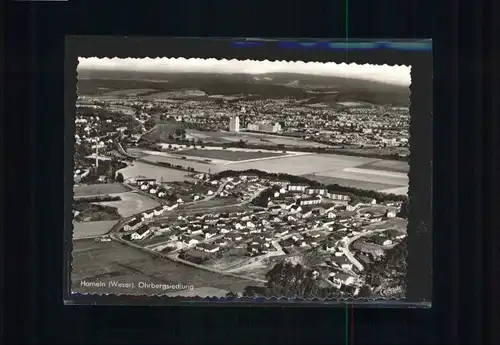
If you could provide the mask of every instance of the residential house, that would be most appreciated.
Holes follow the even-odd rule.
[[[320,204],[321,202],[321,198],[319,197],[308,197],[310,198],[306,198],[298,199],[300,200],[298,202],[300,206],[309,205],[313,205]]]
[[[295,192],[305,192],[305,191],[308,187],[308,185],[306,184],[289,184],[288,187],[288,191]]]
[[[254,245],[258,245],[262,248],[263,247],[269,248],[271,245],[270,243],[262,239],[257,238],[253,238],[255,239],[251,240],[250,244]]]
[[[356,212],[354,211],[344,211],[337,213],[337,219],[338,219],[340,223],[344,223],[347,221],[348,221],[353,218],[356,214]]]
[[[165,205],[164,208],[166,211],[171,211],[177,208],[178,206],[177,202],[176,204],[170,205],[171,206]]]
[[[339,287],[344,286],[352,286],[356,281],[355,277],[346,273],[342,272],[333,272],[329,274],[329,280]]]
[[[214,229],[205,229],[203,233],[206,239],[208,239],[213,237],[217,235],[217,231]]]
[[[227,239],[218,239],[213,242],[213,243],[218,246],[221,247],[227,246],[229,243]]]
[[[170,241],[177,241],[179,240],[179,236],[175,234],[173,234],[168,237]]]
[[[262,252],[263,247],[261,245],[257,244],[248,244],[247,249],[251,254],[258,254]]]
[[[140,189],[144,191],[148,190],[149,186],[150,185],[144,184],[140,186]]]
[[[158,190],[155,188],[151,188],[149,191],[150,194],[157,194]]]
[[[323,249],[327,251],[332,253],[335,252],[337,245],[336,247],[336,243],[332,242],[327,242],[329,243],[324,244]]]
[[[308,195],[326,195],[327,193],[327,189],[323,188],[306,188],[304,192]]]
[[[319,241],[317,239],[313,238],[307,238],[303,241],[309,246],[314,247],[319,245]]]
[[[333,200],[344,201],[348,202],[351,199],[349,195],[338,193],[332,193],[328,192],[327,194],[326,192],[326,197]]]
[[[244,227],[243,225],[239,223],[235,223],[234,226],[234,227],[236,230],[240,230],[244,228]]]
[[[260,234],[259,233],[258,238],[262,239],[267,242],[271,242],[273,239],[273,235],[268,232],[264,232]]]
[[[335,256],[331,257],[331,262],[333,265],[342,269],[348,270],[352,270],[353,266],[353,264],[344,256]]]
[[[302,207],[301,206],[296,204],[292,204],[289,209],[290,212],[294,213],[298,213],[302,211]]]
[[[225,234],[224,238],[233,241],[241,241],[243,240],[243,236],[241,234],[237,233],[227,233],[229,234]]]
[[[143,177],[145,178],[140,177],[136,177],[135,179],[136,185],[140,186],[145,184],[148,185],[151,183],[152,184],[156,184],[157,182],[157,180],[153,178],[149,178]]]
[[[144,225],[130,235],[131,240],[142,240],[146,238],[152,233],[150,228],[146,225]]]
[[[358,209],[358,208],[362,206],[362,203],[358,203],[360,202],[353,204],[351,204],[347,205],[346,208],[347,211],[354,211]]]
[[[183,204],[184,202],[185,201],[181,198],[178,198],[176,202],[179,204]]]
[[[289,232],[289,230],[285,228],[280,228],[282,229],[277,229],[276,232],[277,235],[280,236],[284,236],[288,234]]]
[[[158,197],[163,198],[167,195],[164,191],[160,191],[159,193],[158,191]]]
[[[386,213],[386,217],[391,218],[397,217],[396,216],[397,214],[395,209],[388,209]]]
[[[248,175],[244,174],[246,175],[240,175],[240,177],[242,180],[255,181],[259,180],[259,177],[256,175],[251,175],[253,174]]]
[[[372,242],[379,245],[384,246],[392,245],[393,241],[387,238],[385,238],[378,236],[374,236],[370,238],[371,242]]]
[[[153,212],[154,216],[159,216],[165,212],[165,208],[163,206],[159,206],[155,208],[154,207]]]
[[[141,218],[135,217],[137,218],[134,218],[126,224],[125,223],[124,230],[125,231],[134,231],[138,229],[142,224],[142,222]]]
[[[192,228],[188,230],[188,234],[189,233],[194,236],[197,235],[203,235],[204,232],[203,231],[201,228],[197,229]]]
[[[389,229],[391,230],[387,230],[385,233],[388,237],[389,239],[398,240],[402,239],[406,237],[406,234],[397,230],[393,229]]]
[[[208,190],[207,193],[208,196],[211,196],[215,193],[211,190]]]
[[[217,245],[212,244],[208,243],[201,243],[196,246],[196,247],[198,250],[209,253],[214,253],[220,250],[219,246]]]
[[[144,220],[153,218],[154,215],[154,211],[152,210],[144,212],[142,214],[142,219]]]
[[[336,218],[336,214],[334,212],[330,211],[328,213],[327,211],[327,216],[329,219],[333,219]]]
[[[196,201],[200,199],[200,196],[199,195],[195,195],[192,197],[193,201]]]
[[[320,232],[316,231],[311,231],[313,232],[309,232],[307,235],[308,237],[313,238],[319,238],[322,234]]]

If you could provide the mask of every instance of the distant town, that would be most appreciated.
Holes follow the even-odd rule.
[[[86,79],[78,81],[82,87],[77,103],[75,126],[73,226],[73,292],[91,293],[165,294],[170,296],[235,298],[243,297],[330,298],[404,298],[405,290],[408,201],[409,108],[401,104],[377,104],[344,96],[342,91],[302,85],[296,79],[274,84],[271,75],[266,79],[248,82],[279,90],[279,95],[269,95],[270,90],[220,94],[194,87],[164,86],[159,82]],[[139,286],[193,286],[193,289],[139,291]],[[122,288],[88,282],[123,281]]]

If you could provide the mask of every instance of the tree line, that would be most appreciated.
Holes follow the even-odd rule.
[[[408,197],[404,195],[387,194],[369,190],[365,190],[351,187],[342,186],[335,184],[324,185],[317,181],[311,180],[305,177],[282,173],[270,173],[255,169],[250,169],[242,171],[227,170],[212,175],[212,179],[218,179],[242,175],[244,174],[255,175],[259,177],[279,181],[288,181],[295,184],[306,184],[312,187],[324,187],[331,193],[340,193],[345,194],[355,199],[361,197],[370,198],[374,199],[378,202],[391,201],[402,201],[403,203],[408,201]],[[264,198],[266,194],[262,197]]]

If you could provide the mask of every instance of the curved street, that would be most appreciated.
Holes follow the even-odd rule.
[[[363,265],[355,258],[353,254],[350,250],[349,248],[352,243],[357,240],[365,236],[367,236],[371,235],[375,233],[388,231],[390,229],[380,229],[378,230],[371,230],[352,237],[347,239],[348,240],[342,240],[341,242],[344,246],[340,248],[352,264],[357,267],[359,271],[363,271],[364,269]]]

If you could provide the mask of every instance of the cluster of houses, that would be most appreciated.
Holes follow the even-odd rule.
[[[132,240],[142,240],[148,237],[153,234],[156,229],[149,226],[149,222],[153,217],[157,217],[163,215],[166,211],[171,211],[177,208],[179,204],[177,203],[170,205],[162,205],[150,210],[142,212],[141,214],[133,218],[128,222],[124,225],[123,230],[125,232],[130,233],[128,237]]]
[[[165,199],[172,195],[169,191],[172,187],[164,184],[159,183],[155,178],[140,177],[136,177],[129,180],[134,184],[143,191],[152,195]],[[202,199],[208,196],[214,195],[216,189],[219,182],[217,181],[213,181],[214,188],[206,190],[206,196],[201,193],[193,193],[190,196],[191,201],[197,201]],[[186,201],[182,198],[177,198],[176,202],[180,204],[184,203]]]

